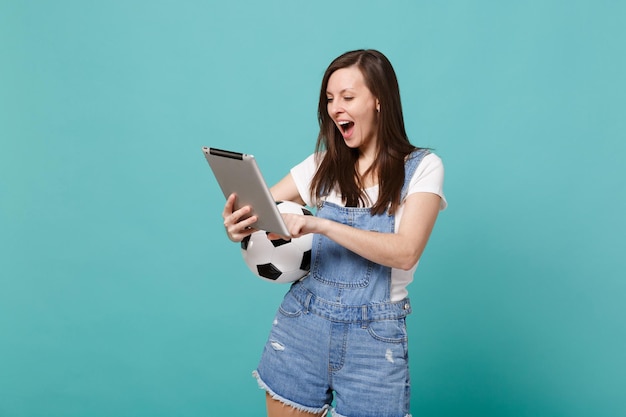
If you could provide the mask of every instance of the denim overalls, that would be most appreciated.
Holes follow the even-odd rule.
[[[391,268],[374,263],[346,249],[322,235],[314,235],[311,271],[306,278],[293,284],[278,311],[260,363],[255,373],[261,386],[275,398],[300,410],[317,413],[331,406],[334,390],[336,403],[333,412],[338,416],[406,417],[409,413],[409,381],[407,339],[405,317],[412,311],[408,298],[398,302],[390,302]],[[361,229],[389,233],[394,233],[395,216],[387,214],[372,215],[369,208],[342,207],[325,201],[319,208],[316,215]],[[407,158],[401,201],[405,199],[409,183],[417,167],[428,150],[417,150]]]

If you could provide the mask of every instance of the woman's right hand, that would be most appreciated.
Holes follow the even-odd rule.
[[[256,215],[245,218],[251,211],[251,206],[245,206],[233,212],[237,195],[233,193],[227,199],[222,215],[226,232],[230,240],[234,242],[241,242],[244,238],[257,231],[257,230],[251,227],[258,219]]]

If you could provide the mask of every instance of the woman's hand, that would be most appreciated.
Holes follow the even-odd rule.
[[[251,227],[258,219],[256,215],[245,218],[251,211],[251,206],[244,206],[237,210],[233,211],[236,199],[236,194],[232,193],[228,198],[224,207],[222,214],[224,221],[224,226],[229,239],[234,242],[240,242],[247,236],[257,231],[257,230]]]
[[[275,240],[279,239],[288,240],[292,238],[297,238],[310,233],[316,233],[319,228],[320,223],[324,221],[324,219],[316,218],[315,216],[286,213],[281,213],[283,219],[290,233],[290,237],[285,237],[275,233],[269,233],[267,237],[271,240]]]
[[[297,238],[307,234],[319,232],[319,226],[323,219],[314,216],[288,213],[283,213],[282,216],[292,237]]]
[[[283,218],[292,238],[298,238],[305,235],[313,233],[323,233],[324,229],[323,228],[325,224],[329,223],[329,221],[315,216],[287,213],[282,213]],[[271,233],[268,237],[271,239],[278,238]]]

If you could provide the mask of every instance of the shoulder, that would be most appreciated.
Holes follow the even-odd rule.
[[[429,192],[441,196],[442,200],[442,209],[446,207],[447,203],[443,192],[444,176],[444,165],[442,159],[434,153],[431,152],[424,156],[411,178],[407,195],[418,192]]]
[[[429,152],[429,153],[425,155],[420,165],[423,165],[423,167],[427,167],[431,169],[439,169],[443,170],[444,168],[443,162],[441,158],[436,154],[432,152]]]
[[[443,162],[440,157],[428,149],[423,148],[421,149],[417,149],[412,152],[406,157],[405,164],[406,169],[420,171],[437,169],[439,170],[443,170]]]
[[[427,150],[418,150],[409,155],[406,162],[408,162],[412,159],[416,159],[420,157],[419,163],[413,176],[415,178],[416,176],[423,175],[425,172],[440,171],[442,174],[444,170],[444,165],[442,159],[436,154]]]

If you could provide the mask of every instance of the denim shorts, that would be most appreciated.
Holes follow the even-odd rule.
[[[254,373],[261,388],[265,389],[272,397],[299,410],[317,413],[330,408],[334,400],[333,415],[349,417],[409,417],[410,383],[409,378],[407,336],[405,318],[411,312],[408,299],[401,302],[382,305],[347,307],[318,299],[296,283],[286,295],[277,313],[258,368]]]

